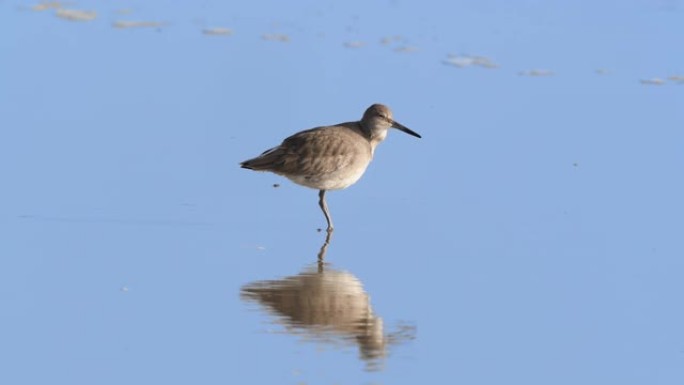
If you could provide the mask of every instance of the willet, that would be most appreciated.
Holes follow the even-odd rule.
[[[284,176],[298,184],[319,190],[319,204],[326,218],[328,235],[333,231],[333,224],[325,198],[326,191],[343,189],[357,182],[364,173],[373,157],[376,146],[385,139],[389,128],[396,128],[413,136],[420,138],[419,134],[393,120],[391,111],[386,105],[374,104],[365,111],[361,121],[347,122],[331,126],[322,126],[299,132],[287,138],[278,146],[268,150],[257,157],[240,163],[243,168],[259,171],[269,171]]]

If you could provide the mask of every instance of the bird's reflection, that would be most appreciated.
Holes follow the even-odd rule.
[[[329,233],[318,255],[318,263],[308,266],[299,274],[275,280],[256,281],[242,286],[241,295],[244,300],[257,302],[277,318],[278,322],[284,325],[288,333],[302,335],[311,340],[334,343],[338,341],[350,342],[358,346],[361,358],[366,364],[366,370],[381,370],[389,346],[415,338],[415,326],[402,326],[392,333],[386,333],[382,318],[375,314],[370,303],[370,298],[359,279],[349,272],[333,268],[330,264],[322,262],[330,240]]]
[[[319,251],[317,255],[319,265],[321,265],[322,264],[324,259],[327,252],[328,247],[330,243],[332,235],[332,232],[328,232],[327,231],[325,240]]]

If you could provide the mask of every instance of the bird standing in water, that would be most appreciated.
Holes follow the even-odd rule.
[[[376,146],[385,139],[389,128],[396,128],[415,137],[422,138],[419,134],[393,120],[392,113],[387,106],[380,104],[373,104],[365,112],[361,120],[314,128],[297,133],[285,139],[279,146],[269,149],[257,157],[240,163],[242,168],[260,171],[269,171],[286,177],[295,183],[319,190],[319,204],[327,221],[327,232],[332,234],[333,224],[325,198],[326,191],[343,189],[358,181],[372,160]]]

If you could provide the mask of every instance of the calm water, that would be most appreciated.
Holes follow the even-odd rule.
[[[387,384],[443,382],[478,384],[681,384],[684,378],[684,313],[679,305],[683,291],[684,143],[684,58],[676,48],[684,31],[682,1],[583,2],[479,1],[416,3],[399,2],[192,4],[160,1],[112,4],[95,0],[62,5],[0,1],[0,232],[0,363],[0,384],[284,383],[293,384]],[[373,163],[358,184],[326,196],[337,227],[327,249],[317,194],[277,176],[240,169],[238,164],[302,129],[359,119],[365,108],[376,101],[390,105],[397,120],[424,136],[419,140],[393,131],[378,148]]]

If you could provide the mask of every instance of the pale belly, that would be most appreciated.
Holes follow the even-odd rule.
[[[289,179],[295,183],[308,187],[320,190],[337,190],[346,188],[358,181],[364,173],[370,162],[356,162],[356,163],[331,172],[319,175],[310,175],[306,176],[302,175],[284,175]]]

